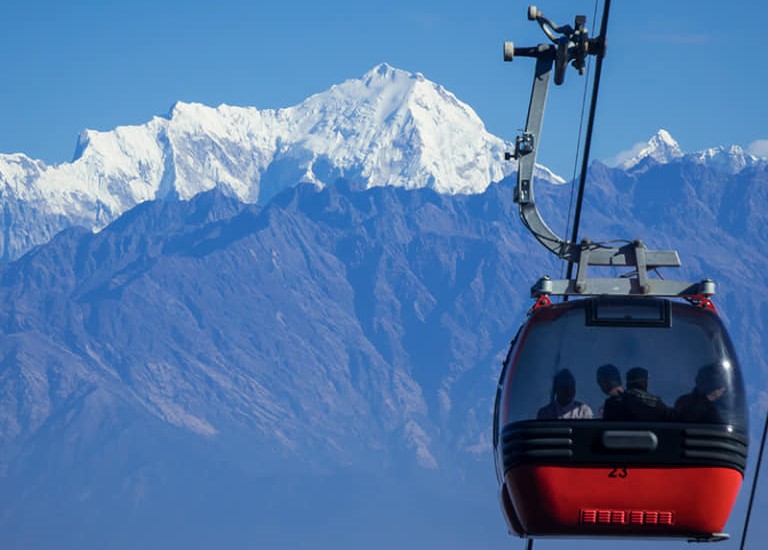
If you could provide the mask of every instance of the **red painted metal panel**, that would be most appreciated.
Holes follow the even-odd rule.
[[[512,503],[525,533],[532,535],[612,535],[640,536],[645,535],[679,537],[721,532],[728,518],[742,481],[742,475],[734,469],[715,467],[686,468],[642,467],[627,467],[624,478],[611,474],[615,469],[598,467],[521,466],[511,469],[506,475],[506,486]]]

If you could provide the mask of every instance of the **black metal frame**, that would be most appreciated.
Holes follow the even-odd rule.
[[[581,466],[615,468],[640,467],[723,467],[735,469],[743,475],[746,465],[748,438],[728,425],[696,424],[673,422],[644,422],[592,420],[528,420],[510,423],[503,428],[500,441],[503,458],[503,474],[513,467],[524,465]]]

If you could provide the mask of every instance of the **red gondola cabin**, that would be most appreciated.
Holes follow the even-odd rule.
[[[667,299],[603,297],[584,299],[539,307],[533,310],[512,345],[502,370],[494,417],[494,442],[503,511],[511,530],[521,536],[655,536],[710,540],[719,538],[741,484],[746,461],[747,419],[743,383],[737,357],[717,313],[713,309]]]

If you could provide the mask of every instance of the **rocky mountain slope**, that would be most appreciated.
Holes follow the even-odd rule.
[[[528,286],[542,274],[560,275],[563,267],[522,228],[512,199],[511,167],[495,163],[507,145],[486,133],[470,109],[424,78],[380,65],[361,80],[343,84],[281,112],[177,104],[170,118],[85,137],[75,162],[51,168],[22,156],[0,157],[4,214],[4,256],[0,277],[0,534],[3,548],[334,547],[492,547],[508,543],[496,505],[491,452],[491,407],[501,360],[529,305]],[[756,427],[764,410],[768,316],[764,298],[767,164],[732,146],[685,154],[668,134],[660,132],[636,156],[615,168],[592,164],[582,233],[594,240],[643,238],[651,248],[678,248],[685,268],[663,275],[695,280],[708,275],[719,284],[716,300],[741,355]],[[548,223],[564,229],[569,189],[542,169],[536,195]]]

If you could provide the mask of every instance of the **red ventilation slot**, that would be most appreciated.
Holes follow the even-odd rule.
[[[674,513],[670,511],[640,510],[621,510],[599,509],[581,509],[581,524],[625,525],[627,524],[636,525],[645,525],[649,526],[664,525],[670,526],[674,524]]]

